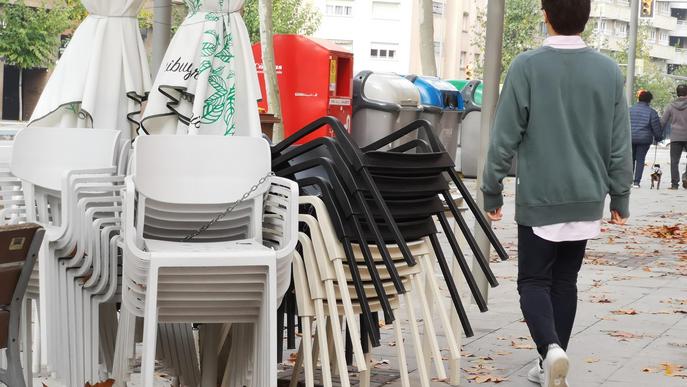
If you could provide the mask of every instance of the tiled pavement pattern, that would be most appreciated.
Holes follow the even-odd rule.
[[[622,227],[605,224],[603,236],[589,243],[588,258],[580,274],[578,315],[569,352],[572,364],[569,380],[572,387],[670,387],[687,386],[687,262],[687,242],[647,236],[645,229],[679,225],[687,237],[687,190],[669,191],[669,167],[667,150],[659,148],[658,159],[664,170],[663,190],[649,190],[649,175],[645,173],[643,187],[632,191],[632,217],[628,226]],[[496,231],[514,258],[507,262],[495,262],[492,266],[502,286],[490,290],[490,311],[481,315],[473,305],[469,310],[476,336],[463,340],[462,386],[479,384],[467,379],[477,375],[481,366],[483,374],[506,378],[499,386],[530,387],[536,386],[525,379],[536,355],[530,344],[528,331],[521,318],[515,281],[517,267],[515,246],[516,226],[513,221],[514,179],[508,179],[504,221],[496,225]],[[374,369],[372,386],[401,387],[397,377],[396,350],[388,344],[393,340],[389,331],[382,328],[382,346],[373,352],[374,361],[388,360],[390,364]],[[410,342],[406,342],[410,370],[416,370]],[[420,386],[414,371],[411,375],[411,386]],[[431,386],[447,386],[448,382],[434,381]],[[652,148],[647,161],[654,161]],[[488,381],[481,385],[494,385]]]

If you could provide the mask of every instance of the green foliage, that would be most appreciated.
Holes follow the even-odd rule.
[[[70,28],[74,29],[88,16],[88,12],[83,5],[80,0],[64,0],[64,4],[68,19],[70,24]]]
[[[273,0],[273,32],[276,34],[295,34],[312,35],[319,27],[321,20],[321,13],[309,2],[301,0]],[[260,25],[258,11],[258,0],[247,0],[244,6],[244,13],[243,17],[249,32],[250,38],[252,43],[260,41]]]
[[[540,26],[543,21],[543,16],[540,10],[541,5],[539,0],[507,0],[506,5],[504,23],[503,48],[502,55],[502,79],[514,58],[521,53],[531,49],[535,48],[541,44],[541,39]],[[477,16],[477,26],[474,36],[477,36],[472,43],[480,49],[479,51],[484,52],[486,40],[486,14],[483,9]],[[481,76],[483,72],[483,63],[478,63],[475,70],[476,76]]]
[[[4,23],[4,28],[0,29],[0,56],[4,57],[6,63],[25,69],[40,67],[49,67],[53,65],[60,45],[60,34],[69,27],[69,14],[64,7],[56,7],[49,9],[42,7],[29,7],[21,0],[12,3],[7,0],[0,0],[0,17]]]
[[[643,72],[635,77],[633,93],[636,96],[639,90],[646,90],[651,92],[653,96],[652,106],[658,111],[662,111],[670,102],[676,98],[675,89],[679,81],[665,75],[665,65],[657,64],[652,62],[648,62],[644,66]]]

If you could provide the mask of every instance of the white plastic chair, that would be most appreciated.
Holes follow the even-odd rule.
[[[343,333],[335,327],[340,314],[346,317],[347,325],[352,337],[360,337],[355,317],[361,312],[352,302],[354,291],[347,265],[343,264],[346,258],[336,235],[324,203],[318,197],[300,197],[300,203],[311,205],[316,217],[301,214],[299,218],[310,229],[310,237],[301,235],[301,243],[308,282],[304,283],[301,275],[294,275],[299,310],[309,310],[310,306],[301,304],[308,298],[303,294],[305,286],[314,304],[314,314],[317,320],[329,317],[334,323],[332,331],[335,357],[340,371],[345,365],[345,356],[340,343]],[[430,382],[429,366],[422,359],[433,358],[437,377],[442,378],[446,377],[434,327],[434,316],[430,309],[433,302],[438,302],[437,314],[446,334],[450,352],[450,359],[458,358],[460,354],[451,326],[430,261],[432,250],[428,240],[409,242],[409,248],[420,264],[413,267],[407,266],[399,249],[393,245],[387,246],[407,290],[407,294],[401,295],[396,293],[389,274],[381,261],[381,255],[374,246],[370,251],[379,263],[377,267],[393,308],[401,308],[401,301],[405,301],[405,310],[410,320],[409,329],[414,342],[421,385],[428,386]],[[409,386],[400,322],[395,320],[393,326],[399,352],[402,385]],[[363,258],[359,246],[354,245],[354,253],[363,281],[371,280],[366,267],[362,266]],[[424,346],[420,338],[420,333],[416,323],[415,306],[420,305],[421,314],[425,322],[423,336],[428,345]],[[364,286],[373,310],[380,310],[379,302],[375,300],[375,290],[371,283]],[[324,294],[330,311],[327,317],[318,307],[318,294]],[[370,384],[370,370],[359,368],[362,387]],[[330,385],[326,361],[321,359],[324,386]],[[348,385],[347,376],[340,374],[342,386]],[[300,370],[296,367],[293,372],[292,386]],[[306,367],[306,382],[313,379]],[[425,283],[431,297],[425,293]],[[338,284],[334,293],[334,281]],[[304,351],[299,348],[299,355]]]
[[[152,385],[158,322],[178,322],[225,323],[254,325],[252,341],[254,350],[242,353],[253,364],[241,369],[231,369],[230,378],[241,385],[248,378],[253,386],[276,386],[276,323],[277,289],[286,289],[291,276],[287,269],[296,243],[297,207],[297,186],[288,180],[269,176],[270,158],[268,144],[261,139],[243,137],[167,136],[140,137],[136,142],[132,176],[126,178],[126,197],[124,205],[124,244],[122,306],[123,318],[127,319],[118,335],[116,362],[125,362],[132,353],[134,330],[131,316],[144,316],[142,375],[143,385]],[[248,193],[234,212],[189,243],[179,241]],[[121,365],[115,366],[117,377],[128,378]],[[262,177],[266,177],[263,183],[251,189]],[[239,159],[241,166],[233,166]],[[196,381],[182,381],[191,385]]]
[[[40,280],[36,290],[36,277],[30,284],[27,298],[38,299],[37,289],[41,299],[41,321],[47,326],[41,329],[43,338],[40,343],[47,348],[47,370],[55,371],[58,378],[70,385],[74,376],[69,365],[70,358],[76,358],[78,353],[69,352],[70,356],[64,356],[65,349],[75,347],[69,343],[76,337],[68,322],[67,303],[72,301],[59,298],[61,288],[68,285],[61,281],[64,277],[57,258],[61,249],[72,246],[78,238],[74,216],[68,205],[72,199],[70,192],[70,180],[77,174],[85,175],[114,174],[119,146],[119,131],[63,128],[28,128],[20,131],[15,137],[10,168],[11,174],[22,180],[22,191],[24,196],[26,217],[28,221],[37,222],[46,228],[47,249],[43,249],[38,269]]]

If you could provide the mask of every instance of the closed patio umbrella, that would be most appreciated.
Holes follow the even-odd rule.
[[[171,41],[155,80],[141,123],[141,130],[149,134],[198,134],[260,136],[261,130],[256,101],[260,98],[260,94],[255,65],[247,29],[238,11],[243,7],[244,0],[184,0],[190,11]]]
[[[87,127],[122,130],[123,138],[130,139],[138,127],[141,103],[150,89],[151,79],[148,62],[136,17],[145,0],[81,0],[90,14],[75,31],[69,44],[59,61],[45,88],[31,117],[29,125],[48,127]]]

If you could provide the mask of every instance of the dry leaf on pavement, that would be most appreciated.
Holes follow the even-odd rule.
[[[513,340],[511,343],[512,347],[516,349],[535,349],[535,346],[529,343],[517,342]]]
[[[492,375],[471,375],[466,378],[467,379],[476,382],[477,384],[490,383],[500,383],[507,380],[508,379],[504,377],[500,377]]]
[[[622,309],[620,310],[615,310],[611,312],[612,314],[617,315],[637,315],[638,313],[636,310],[632,309]]]
[[[585,362],[590,364],[592,363],[596,363],[600,361],[600,358],[594,357],[590,357],[585,359]]]
[[[615,337],[620,339],[622,341],[624,340],[641,338],[644,336],[635,334],[629,332],[621,331],[611,331],[607,333],[612,337]]]
[[[108,380],[96,383],[96,384],[91,385],[91,384],[87,382],[85,385],[85,387],[112,387],[114,384],[115,380],[111,379],[108,379]]]

